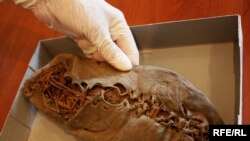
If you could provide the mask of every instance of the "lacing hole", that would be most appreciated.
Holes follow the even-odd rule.
[[[80,85],[84,88],[88,87],[86,86],[88,85],[84,82],[81,82]]]

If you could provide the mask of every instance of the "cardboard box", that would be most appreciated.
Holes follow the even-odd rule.
[[[241,20],[239,15],[233,15],[231,16],[215,17],[204,19],[199,19],[155,24],[136,26],[131,28],[133,34],[140,52],[140,61],[142,65],[153,65],[168,68],[182,75],[200,90],[204,92],[211,101],[216,107],[226,124],[241,124],[242,120],[242,54],[242,39]],[[49,62],[56,55],[62,53],[72,53],[79,56],[83,56],[82,52],[71,39],[64,37],[59,38],[44,40],[39,43],[30,62],[14,102],[2,133],[0,139],[2,141],[8,140],[9,141],[38,141],[50,140],[57,141],[57,140],[72,141],[76,140],[73,136],[69,135],[66,130],[62,129],[60,125],[56,125],[35,109],[20,93],[24,81],[35,71]]]

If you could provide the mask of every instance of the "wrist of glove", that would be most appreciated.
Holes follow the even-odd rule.
[[[54,29],[63,34],[75,40],[86,56],[100,61],[106,61],[119,70],[126,71],[131,69],[133,65],[139,65],[139,54],[136,45],[129,27],[126,22],[125,18],[122,12],[108,4],[108,3],[102,0],[14,0],[17,4],[21,4],[25,8],[32,10],[35,15],[49,27]]]

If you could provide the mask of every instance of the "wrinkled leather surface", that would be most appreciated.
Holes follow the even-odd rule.
[[[23,92],[24,96],[31,102],[41,111],[47,116],[62,124],[66,125],[71,129],[73,134],[85,141],[170,141],[180,140],[187,141],[200,140],[198,141],[208,140],[208,124],[223,124],[223,121],[213,105],[205,95],[177,73],[167,69],[153,66],[138,66],[127,72],[122,72],[115,69],[108,64],[103,62],[99,62],[85,58],[80,58],[70,54],[62,54],[57,56],[48,64],[33,74],[26,82]],[[73,81],[69,82],[77,85],[79,91],[85,97],[84,101],[74,114],[69,114],[66,119],[63,114],[52,111],[47,99],[44,95],[42,90],[38,90],[42,86],[38,82],[38,77],[44,70],[52,67],[59,63],[63,64],[67,71],[62,76]]]

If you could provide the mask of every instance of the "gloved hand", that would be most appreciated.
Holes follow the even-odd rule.
[[[126,22],[123,13],[117,9],[113,7],[103,0],[14,0],[16,4],[20,4],[25,8],[29,9],[41,20],[49,27],[54,29],[59,32],[75,40],[86,56],[100,61],[106,61],[116,68],[123,71],[130,70],[132,67],[132,65],[139,65],[139,54],[136,45],[129,27]]]

